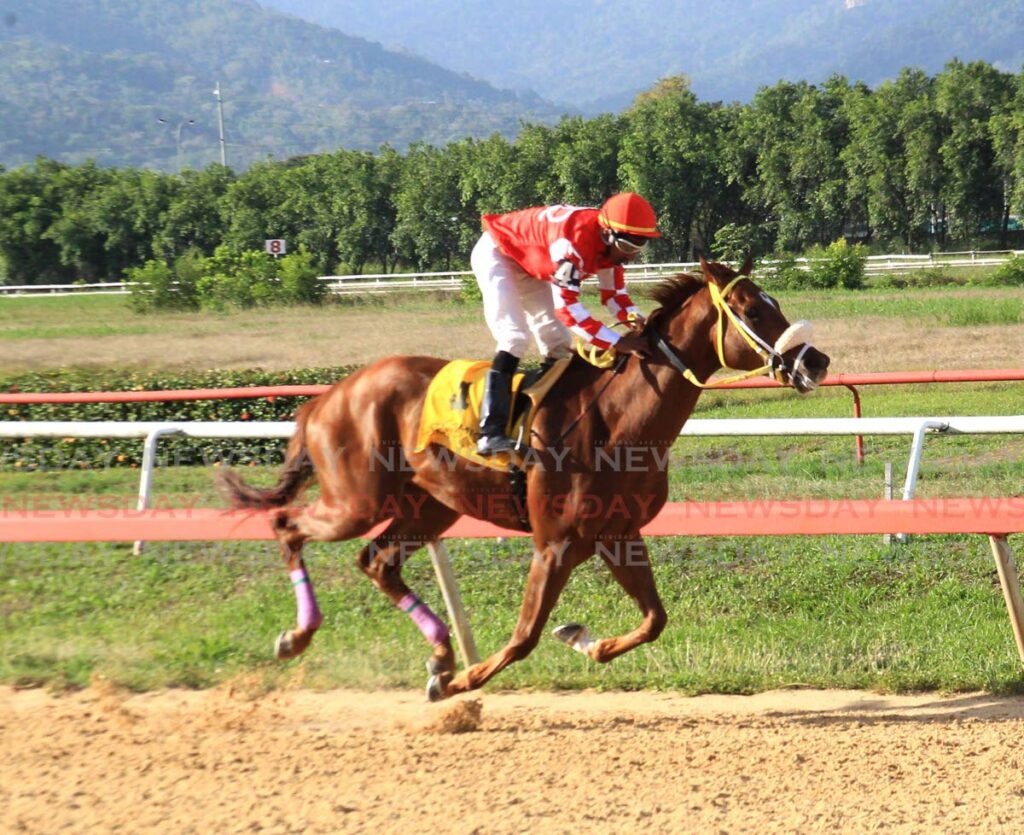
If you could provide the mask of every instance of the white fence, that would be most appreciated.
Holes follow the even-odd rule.
[[[1024,434],[1024,415],[1016,416],[833,418],[692,419],[684,425],[681,436],[823,436],[850,435],[910,435],[912,440],[902,498],[908,500],[913,498],[921,465],[925,438],[929,435],[987,434]],[[138,438],[145,441],[139,492],[138,509],[149,507],[159,438],[174,436],[210,439],[273,438],[290,438],[296,426],[292,421],[242,422],[86,422],[1,421],[0,437]]]
[[[320,277],[320,281],[326,282],[332,294],[382,293],[413,290],[458,291],[464,279],[473,275],[468,271],[444,271],[440,272],[368,274]],[[915,255],[897,254],[868,256],[865,271],[866,275],[892,274],[900,275],[915,271],[943,267],[958,268],[998,266],[1013,257],[1024,255],[1024,251],[1007,250],[1003,251],[971,251]],[[0,286],[0,296],[18,297],[79,295],[128,294],[130,282],[106,282],[93,284],[64,284]],[[637,284],[652,283],[671,273],[696,270],[700,266],[695,262],[626,265],[630,283]],[[795,261],[797,269],[808,270],[811,262],[804,257]],[[765,261],[761,264],[769,270],[775,262]]]
[[[873,434],[884,435],[913,434],[913,439],[903,494],[905,500],[912,499],[921,462],[924,438],[928,434],[969,434],[1024,433],[1023,416],[956,417],[761,419],[697,419],[687,422],[680,434],[686,436],[855,435]],[[294,422],[58,422],[0,421],[0,437],[140,438],[145,441],[137,507],[141,510],[150,506],[158,440],[162,437],[181,436],[200,438],[287,438],[294,433]],[[461,599],[448,553],[442,540],[426,545],[442,592],[461,656],[468,667],[480,660]],[[1004,538],[1000,545],[993,536],[992,545],[1022,659],[1024,655],[1024,626],[1017,575]],[[135,542],[135,553],[140,553],[145,543]]]

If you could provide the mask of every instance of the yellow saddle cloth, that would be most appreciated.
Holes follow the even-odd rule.
[[[505,472],[511,463],[518,463],[521,457],[511,454],[503,454],[487,457],[477,455],[476,446],[479,435],[479,423],[487,372],[492,364],[488,361],[456,360],[444,366],[431,382],[426,395],[415,451],[421,452],[430,444],[438,444],[475,463]],[[543,398],[569,365],[570,360],[560,360],[542,378],[520,392],[526,374],[518,373],[513,376],[512,403],[520,393],[529,398],[529,407],[518,412],[513,407],[507,434],[514,439],[528,437],[535,412]]]

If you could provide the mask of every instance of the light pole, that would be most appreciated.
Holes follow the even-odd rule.
[[[219,128],[219,139],[221,163],[223,167],[227,167],[226,144],[224,125],[223,103],[219,79],[216,83],[216,87],[213,93],[217,100]]]
[[[176,150],[177,170],[180,174],[182,168],[181,155],[181,138],[184,125],[195,125],[195,119],[183,119],[177,124],[176,131]],[[172,121],[162,118],[158,118],[158,122],[170,125]]]

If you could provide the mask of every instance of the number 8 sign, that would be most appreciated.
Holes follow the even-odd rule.
[[[276,257],[287,253],[286,244],[286,240],[282,239],[265,239],[265,252]]]

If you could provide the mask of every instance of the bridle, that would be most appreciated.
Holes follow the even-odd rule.
[[[747,276],[738,276],[721,289],[712,281],[707,281],[707,286],[718,317],[716,327],[716,346],[717,356],[722,368],[737,373],[706,383],[701,382],[679,357],[675,350],[661,335],[656,333],[653,338],[654,346],[665,356],[669,363],[692,384],[702,389],[715,388],[764,374],[785,385],[791,383],[794,374],[801,366],[804,355],[812,346],[812,325],[804,319],[794,323],[782,333],[773,345],[768,345],[728,304],[726,299],[734,286]],[[746,342],[766,362],[761,367],[748,371],[730,368],[724,357],[724,325],[726,316]],[[783,354],[802,343],[802,348],[792,365],[793,370],[787,369]]]
[[[716,351],[722,368],[737,373],[710,383],[702,383],[680,358],[670,344],[658,332],[653,335],[654,346],[666,357],[671,366],[692,384],[702,389],[719,387],[763,374],[769,375],[783,385],[788,385],[801,367],[804,355],[812,346],[813,326],[807,320],[800,320],[790,325],[777,339],[774,346],[769,345],[728,306],[726,298],[736,284],[747,276],[737,276],[722,290],[712,281],[705,282],[718,315],[716,330]],[[628,354],[616,354],[614,348],[602,350],[583,343],[577,338],[576,351],[587,362],[596,367],[614,371],[583,410],[558,437],[552,445],[560,444],[578,425],[619,373],[623,371],[629,358]],[[760,367],[748,372],[730,368],[724,357],[724,324],[726,316],[733,323],[746,342],[766,363]],[[802,348],[793,363],[792,370],[787,369],[783,354],[802,344]]]

